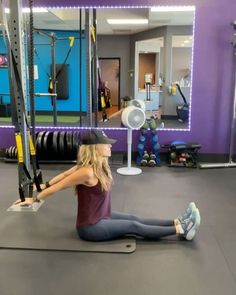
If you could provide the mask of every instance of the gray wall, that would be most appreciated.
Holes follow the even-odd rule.
[[[174,47],[176,48],[172,48],[172,82],[179,81],[183,77],[186,72],[187,67],[188,68],[191,69],[191,62],[192,52],[192,48]]]
[[[173,99],[168,93],[168,87],[172,81],[172,35],[192,35],[193,27],[191,26],[164,26],[157,28],[153,29],[143,32],[132,35],[130,39],[130,68],[134,68],[135,56],[134,51],[135,53],[135,42],[138,41],[151,39],[160,37],[164,37],[164,47],[161,51],[160,58],[160,71],[165,79],[166,87],[163,88],[163,92],[164,91],[160,97],[160,103],[163,107],[162,111],[164,115],[176,115],[175,107],[176,109],[176,103]],[[133,95],[134,87],[134,79],[131,79],[131,95]]]
[[[130,38],[129,36],[119,35],[99,35],[97,40],[97,44],[98,50],[97,48],[98,57],[101,58],[120,58],[120,96],[121,98],[125,96],[130,94],[129,70],[130,58]]]
[[[138,41],[151,39],[165,36],[166,34],[166,27],[160,27],[162,28],[157,28],[153,29],[143,32],[131,35],[130,40],[130,69],[134,69],[135,61],[135,42]],[[133,97],[134,93],[134,78],[130,80],[131,84],[130,85],[131,94]]]

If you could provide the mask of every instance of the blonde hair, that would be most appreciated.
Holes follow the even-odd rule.
[[[101,184],[102,190],[108,191],[110,188],[113,181],[113,180],[110,167],[108,163],[108,158],[106,157],[100,157],[98,153],[96,148],[96,144],[91,144],[93,145],[81,145],[79,149],[77,163],[78,167],[91,167],[93,170],[95,175],[98,179]]]

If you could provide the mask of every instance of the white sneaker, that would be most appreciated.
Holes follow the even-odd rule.
[[[192,213],[190,217],[189,218],[182,221],[181,224],[184,233],[182,234],[181,235],[187,240],[192,240],[194,237],[196,233],[196,231],[200,225],[201,220],[200,213],[198,209],[197,207]]]
[[[188,207],[185,211],[181,216],[178,216],[178,221],[179,219],[180,223],[185,220],[189,218],[194,210],[196,209],[196,206],[194,202],[190,202],[192,203],[189,203]]]

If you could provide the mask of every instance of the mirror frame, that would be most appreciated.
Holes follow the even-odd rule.
[[[165,132],[168,131],[176,132],[174,131],[190,132],[191,130],[192,103],[192,98],[193,78],[194,58],[195,36],[196,11],[197,10],[196,5],[160,5],[155,5],[133,6],[128,5],[118,6],[112,5],[102,6],[95,6],[97,5],[89,6],[51,6],[42,6],[39,8],[62,9],[94,9],[92,8],[99,9],[107,9],[105,8],[113,9],[124,8],[131,9],[140,8],[163,7],[188,8],[192,8],[193,12],[193,17],[192,44],[191,67],[190,66],[191,72],[190,82],[191,88],[190,86],[189,109],[189,113],[188,128],[156,128],[156,130],[163,131]],[[35,129],[64,130],[92,129],[91,127],[69,126],[71,127],[65,126],[48,126],[36,126]],[[96,127],[97,129],[108,130],[122,130],[126,131],[128,129],[124,127]],[[0,125],[0,130],[1,128],[8,129],[12,129],[16,127],[13,125]],[[135,88],[135,82],[134,85]]]

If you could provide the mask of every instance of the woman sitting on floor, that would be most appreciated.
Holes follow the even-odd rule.
[[[110,194],[111,186],[113,181],[111,171],[108,163],[108,159],[111,155],[111,145],[117,141],[107,137],[103,131],[95,129],[85,133],[81,137],[81,144],[78,155],[78,164],[65,172],[58,175],[45,184],[41,185],[43,191],[39,193],[34,200],[31,198],[26,198],[24,202],[19,201],[15,202],[20,205],[32,204],[35,201],[43,200],[55,193],[64,189],[75,186],[78,200],[78,208],[76,225],[79,237],[82,239],[92,241],[105,241],[123,237],[129,235],[134,235],[148,239],[159,239],[166,236],[175,235],[182,237],[188,240],[192,240],[200,224],[200,214],[194,203],[190,203],[188,207],[183,215],[173,220],[149,219],[141,218],[137,216],[118,212],[111,211],[111,199]]]

